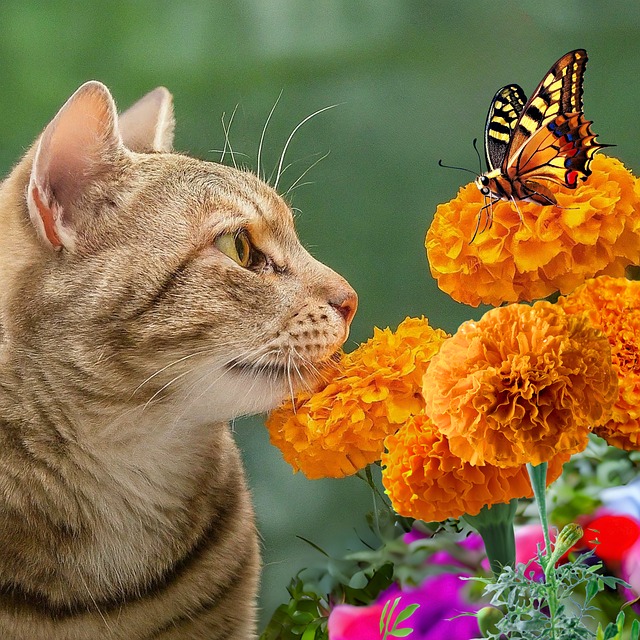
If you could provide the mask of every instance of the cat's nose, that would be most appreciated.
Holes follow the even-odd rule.
[[[328,303],[341,314],[345,321],[347,326],[349,326],[356,312],[358,301],[357,293],[349,287],[333,294]]]

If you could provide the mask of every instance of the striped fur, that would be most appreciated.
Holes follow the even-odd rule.
[[[112,99],[105,86],[90,82],[73,95],[0,188],[0,638],[8,640],[247,640],[255,637],[255,604],[259,567],[258,544],[251,503],[238,453],[227,422],[237,416],[271,409],[298,388],[312,384],[346,338],[356,304],[355,294],[343,278],[313,259],[299,244],[288,205],[255,175],[170,152],[173,123],[170,94],[161,88],[148,95],[118,119]],[[215,247],[216,237],[244,230],[265,261],[245,269]]]

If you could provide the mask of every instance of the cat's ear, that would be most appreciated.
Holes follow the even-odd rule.
[[[172,148],[175,124],[172,95],[165,87],[158,87],[144,96],[128,109],[120,115],[119,124],[123,141],[126,147],[135,152],[170,152]]]
[[[74,215],[79,209],[76,205],[88,187],[102,178],[114,167],[116,160],[124,151],[118,127],[116,106],[107,88],[99,82],[92,81],[84,84],[72,95],[45,129],[37,144],[28,189],[27,200],[30,216],[43,241],[55,249],[65,248],[73,251],[76,237]]]

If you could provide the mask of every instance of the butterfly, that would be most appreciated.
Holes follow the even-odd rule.
[[[482,209],[489,208],[487,226],[491,224],[490,208],[493,202],[503,199],[513,201],[516,206],[518,200],[532,202],[545,206],[558,204],[555,196],[541,181],[549,181],[572,189],[591,174],[590,163],[595,153],[606,145],[597,143],[590,127],[592,122],[584,118],[582,100],[584,71],[588,57],[585,50],[578,49],[565,54],[552,66],[528,100],[520,86],[513,84],[502,87],[492,99],[485,126],[485,154],[488,170],[474,181],[480,191],[489,201]]]

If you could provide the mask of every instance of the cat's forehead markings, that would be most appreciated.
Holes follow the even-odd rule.
[[[252,193],[227,192],[223,194],[216,194],[212,199],[214,206],[213,217],[212,221],[216,227],[222,225],[250,226],[255,229],[280,233],[287,229],[293,229],[293,215],[290,209],[280,197],[274,192],[261,193],[256,191]]]

